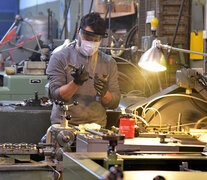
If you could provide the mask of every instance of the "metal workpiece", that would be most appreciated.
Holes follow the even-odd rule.
[[[11,154],[38,154],[37,144],[33,144],[21,143],[2,143],[4,144],[0,144],[0,154],[8,154],[6,155]]]
[[[73,72],[74,70],[74,72],[78,71],[78,68],[74,66],[76,65],[73,65],[69,63],[68,63],[64,69],[65,70],[67,70],[67,68],[71,68]],[[89,75],[89,78],[92,79],[93,79],[93,77]]]
[[[93,130],[87,129],[85,129],[85,131],[90,133],[93,134],[97,135],[98,136],[102,137],[103,140],[115,141],[113,140],[117,141],[120,140],[124,140],[125,136],[123,135],[118,134],[114,133],[104,133]]]
[[[50,156],[52,159],[55,155],[55,151],[56,149],[55,148],[55,144],[53,143],[38,143],[38,149],[39,155],[42,155],[46,157],[46,156]],[[47,162],[47,157],[46,160]]]

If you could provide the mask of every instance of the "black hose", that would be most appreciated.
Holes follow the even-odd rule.
[[[185,0],[182,0],[181,5],[179,10],[178,19],[176,24],[176,28],[174,32],[173,37],[171,44],[171,46],[173,46],[176,38],[177,33],[181,18],[184,5]],[[169,57],[171,53],[171,51],[169,51],[167,58],[167,63],[169,63]]]
[[[125,48],[130,46],[129,45],[129,44],[134,34],[135,33],[136,33],[137,28],[138,30],[138,25],[137,24],[135,25],[130,29],[126,38],[125,44]]]
[[[69,0],[68,3],[67,5],[66,3],[66,8],[64,14],[64,22],[60,36],[60,40],[62,38],[63,30],[64,29],[66,25],[68,12],[71,4],[71,0]],[[66,33],[66,32],[65,31],[65,33]]]
[[[94,0],[91,0],[90,8],[89,9],[89,13],[91,13],[92,8]]]
[[[106,20],[109,10],[109,6],[107,4],[107,8],[105,13],[104,20]]]

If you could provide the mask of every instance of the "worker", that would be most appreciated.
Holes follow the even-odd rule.
[[[114,109],[118,106],[120,99],[120,93],[118,81],[118,74],[117,65],[114,59],[110,56],[104,53],[98,49],[102,39],[106,34],[106,26],[105,22],[98,13],[93,12],[86,15],[81,18],[80,26],[77,41],[73,44],[52,55],[49,62],[48,67],[46,72],[48,76],[51,99],[63,101],[69,105],[75,101],[79,102],[77,106],[73,106],[69,108],[68,113],[72,117],[69,123],[74,124],[96,123],[104,127],[106,126],[106,108]],[[57,104],[53,103],[53,108],[51,114],[51,124],[56,124],[61,122],[62,116],[61,108]],[[66,68],[69,63],[77,68],[76,69]]]

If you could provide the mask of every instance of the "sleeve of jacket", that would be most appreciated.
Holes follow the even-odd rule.
[[[64,70],[65,65],[64,63],[64,59],[61,55],[61,53],[57,52],[58,53],[54,53],[51,57],[46,71],[47,77],[48,75],[49,89],[50,95],[53,100],[63,100],[60,95],[59,90],[62,85],[66,84],[66,72]]]
[[[120,100],[120,92],[118,80],[118,71],[116,62],[112,57],[111,60],[109,64],[110,73],[109,78],[109,86],[108,84],[109,89],[108,89],[112,96],[112,99],[108,104],[104,105],[108,108],[109,108],[113,109],[118,107]]]

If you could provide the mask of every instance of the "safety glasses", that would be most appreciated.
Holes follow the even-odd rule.
[[[91,41],[95,41],[96,42],[101,41],[102,38],[106,38],[107,36],[107,34],[103,35],[97,34],[93,32],[87,31],[83,29],[80,29],[80,32],[81,36],[85,39],[83,40]]]

